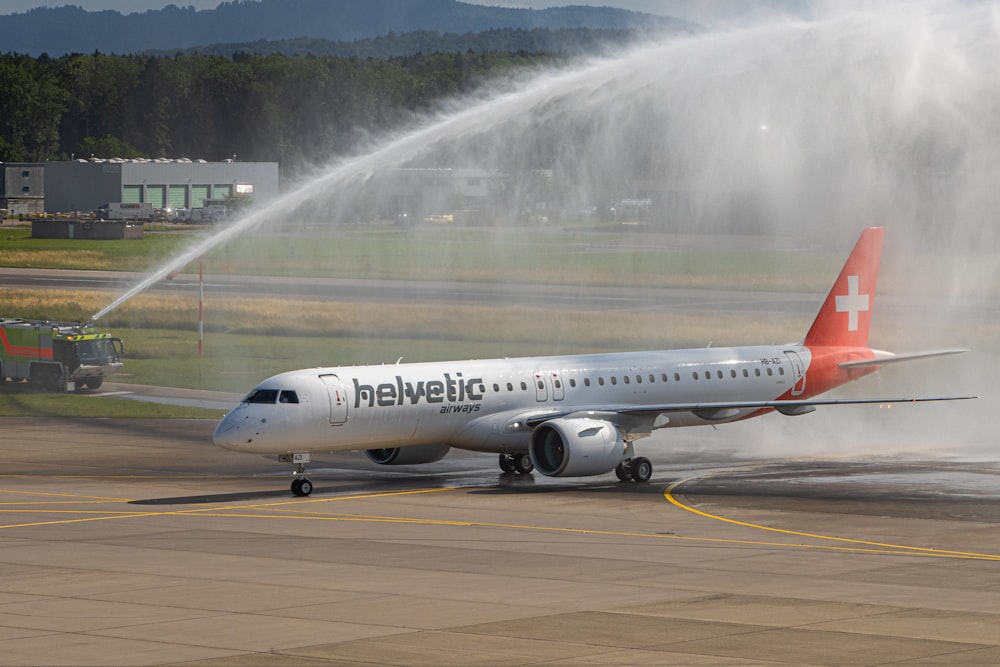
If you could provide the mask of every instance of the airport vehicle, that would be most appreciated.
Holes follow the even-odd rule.
[[[9,378],[15,381],[27,380],[33,385],[49,391],[75,391],[79,386],[91,389],[99,389],[105,377],[115,375],[122,365],[121,359],[123,348],[121,340],[108,333],[97,332],[82,324],[8,318],[0,318],[0,381]]]
[[[967,397],[820,399],[814,397],[876,371],[885,364],[961,352],[955,349],[900,355],[867,347],[884,229],[865,229],[802,342],[776,345],[386,365],[294,370],[265,379],[222,419],[212,436],[216,445],[236,451],[274,455],[296,466],[292,494],[307,497],[313,488],[304,471],[312,452],[363,450],[372,461],[385,465],[430,463],[440,459],[452,448],[499,453],[501,470],[525,475],[533,470],[552,477],[600,475],[614,471],[621,481],[648,482],[653,472],[649,459],[635,456],[635,443],[658,429],[727,423],[775,412],[789,416],[804,415],[826,405],[954,400]]]
[[[106,215],[109,220],[124,220],[151,221],[155,213],[151,202],[134,203],[112,202],[107,205],[107,211]]]

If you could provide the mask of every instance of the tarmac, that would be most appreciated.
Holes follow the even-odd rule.
[[[746,459],[723,453],[693,457],[679,450],[650,455],[657,468],[650,484],[619,483],[612,475],[570,480],[500,474],[492,456],[454,452],[434,466],[379,467],[357,454],[314,456],[310,474],[316,489],[310,498],[291,497],[289,469],[273,460],[225,451],[210,444],[214,421],[34,418],[0,418],[0,665],[570,665],[757,664],[761,665],[1000,664],[1000,464],[891,457],[789,460]]]

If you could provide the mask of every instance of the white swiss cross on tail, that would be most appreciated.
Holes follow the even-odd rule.
[[[847,277],[848,283],[848,294],[835,296],[836,312],[847,312],[849,317],[848,322],[848,331],[858,331],[858,313],[869,311],[869,295],[865,294],[859,294],[859,276],[853,275]]]
[[[869,228],[862,233],[827,297],[803,343],[810,347],[867,347],[868,337],[874,301],[880,257],[884,232],[883,228]]]

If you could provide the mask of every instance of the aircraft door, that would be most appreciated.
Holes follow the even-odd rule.
[[[325,386],[327,391],[330,406],[329,421],[330,425],[341,425],[346,421],[348,408],[346,391],[342,382],[338,376],[332,375],[320,375],[319,377]]]
[[[553,400],[560,401],[564,399],[565,392],[562,379],[559,372],[553,371],[549,375],[552,390]]]
[[[791,391],[791,396],[798,396],[804,393],[806,385],[805,369],[801,358],[797,352],[793,350],[786,350],[785,353],[791,364],[791,367],[795,377],[793,387]]]
[[[534,372],[534,380],[536,392],[536,400],[539,402],[545,402],[548,398],[548,391],[545,379],[545,374],[542,372]]]
[[[536,391],[536,400],[539,402],[544,402],[548,400],[550,390],[552,400],[557,401],[563,400],[565,395],[565,391],[562,380],[559,372],[547,372],[539,371],[534,374],[534,378]]]

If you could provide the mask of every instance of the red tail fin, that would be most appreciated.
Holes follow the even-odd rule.
[[[873,227],[863,231],[804,340],[805,346],[830,346],[867,347],[884,231],[882,227]]]

